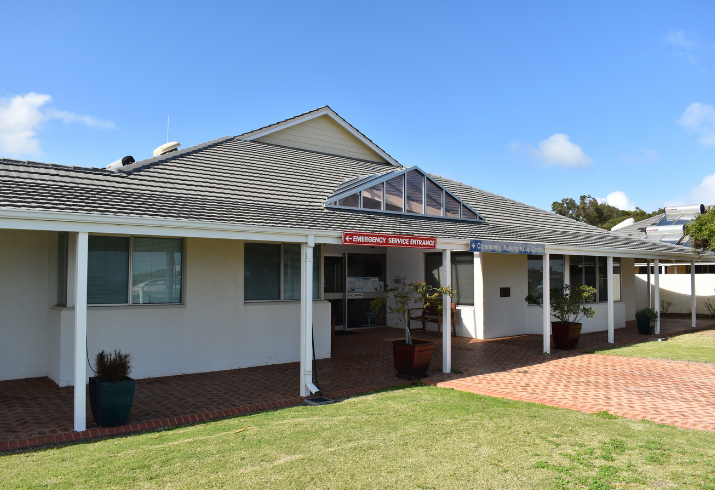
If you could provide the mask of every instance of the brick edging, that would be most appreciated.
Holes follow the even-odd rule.
[[[67,432],[59,434],[0,442],[0,451],[4,451],[44,445],[62,443],[141,432],[147,430],[173,427],[216,419],[226,418],[263,411],[299,405],[303,402],[303,398],[296,398],[288,400],[271,402],[249,406],[177,417],[172,417],[108,428],[94,428],[79,432]],[[361,393],[365,393],[393,386],[393,383],[388,385],[367,387],[328,393],[323,396],[333,398],[341,398]]]

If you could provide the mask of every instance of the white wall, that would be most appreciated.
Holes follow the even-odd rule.
[[[45,376],[47,372],[48,322],[51,289],[50,284],[50,246],[51,236],[50,232],[9,230],[2,229],[0,233],[0,380]]]
[[[88,350],[91,359],[99,350],[120,349],[133,355],[133,377],[141,378],[239,368],[269,364],[299,361],[300,321],[300,302],[243,303],[243,242],[228,240],[187,239],[184,278],[185,305],[89,307],[87,325]],[[47,233],[13,232],[12,236],[4,233],[0,242],[0,253],[12,259],[0,279],[0,303],[3,313],[0,319],[0,380],[48,375],[61,386],[72,385],[73,361],[74,309],[48,305],[49,237]],[[330,357],[330,304],[325,301],[313,301],[316,353],[317,358]]]
[[[660,299],[673,302],[668,313],[691,313],[691,274],[661,274],[659,278],[660,292]],[[715,274],[696,274],[696,301],[697,313],[707,314],[708,312],[705,306],[705,301],[709,299],[711,304],[715,305]],[[635,279],[635,286],[636,304],[638,309],[648,306],[647,291],[647,274],[636,274]],[[651,274],[651,301],[654,301],[654,275]],[[659,310],[660,306],[652,305]]]
[[[379,154],[370,148],[329,116],[324,115],[270,134],[257,139],[257,141],[320,152],[379,162],[387,162]]]

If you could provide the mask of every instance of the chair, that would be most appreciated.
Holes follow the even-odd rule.
[[[426,323],[436,323],[438,327],[438,333],[441,333],[441,326],[443,322],[443,312],[438,310],[437,304],[430,304],[424,308],[412,308],[408,317],[408,328],[411,329],[411,321],[421,321],[423,331],[426,331]],[[452,336],[456,336],[456,304],[451,302],[451,316]],[[416,316],[413,316],[412,311],[420,311],[421,313]]]

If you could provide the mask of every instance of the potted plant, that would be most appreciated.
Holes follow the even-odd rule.
[[[551,323],[552,329],[552,338],[556,347],[563,350],[575,348],[578,342],[582,325],[579,321],[583,318],[593,318],[594,310],[582,303],[592,301],[597,289],[585,285],[579,286],[571,290],[569,284],[562,287],[553,288],[550,295],[551,315],[559,320]],[[541,299],[530,294],[524,299],[528,302],[542,306]]]
[[[638,333],[644,335],[653,335],[655,326],[655,321],[658,317],[658,313],[655,309],[648,307],[640,309],[636,312],[636,318]]]
[[[111,427],[125,424],[128,419],[132,404],[135,388],[135,380],[128,376],[131,370],[131,356],[115,349],[114,354],[106,353],[102,350],[96,355],[94,371],[96,376],[89,378],[89,394],[92,416],[97,424],[104,427]]]
[[[451,298],[457,292],[450,287],[430,288],[424,283],[419,282],[415,283],[406,283],[385,289],[385,295],[371,300],[370,307],[373,312],[377,312],[387,301],[387,297],[392,297],[395,305],[388,305],[390,312],[397,314],[399,323],[403,324],[405,329],[405,340],[393,340],[393,355],[395,368],[398,376],[410,379],[420,379],[426,377],[431,359],[434,343],[430,341],[413,339],[408,326],[408,318],[412,303],[417,303],[425,307],[433,302],[441,311],[442,305],[438,298],[443,295],[447,295]]]

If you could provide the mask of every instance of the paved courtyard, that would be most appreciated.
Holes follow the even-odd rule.
[[[441,335],[416,331],[414,337],[436,341],[428,382],[443,387],[588,411],[606,411],[634,419],[644,418],[677,426],[715,431],[715,365],[710,365],[587,354],[583,352],[605,344],[606,332],[583,335],[577,351],[552,350],[552,355],[541,355],[541,336],[529,335],[486,341],[463,338],[453,338],[453,366],[460,374],[442,374]],[[226,371],[137,380],[135,399],[128,425],[122,428],[105,430],[94,425],[88,406],[87,434],[72,434],[73,387],[59,388],[48,377],[0,382],[0,449],[141,430],[298,404],[298,362]],[[333,358],[318,361],[318,381],[325,395],[337,397],[405,383],[394,375],[390,342],[403,336],[402,329],[374,328],[335,338]],[[688,319],[663,319],[662,334],[692,329]],[[617,345],[642,339],[632,327],[616,330]],[[698,329],[715,327],[713,320],[698,320]]]

